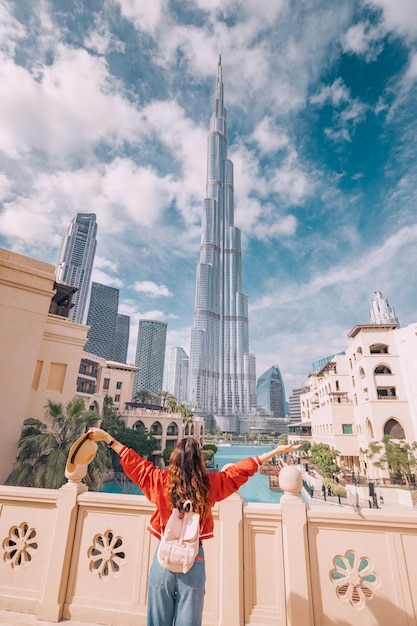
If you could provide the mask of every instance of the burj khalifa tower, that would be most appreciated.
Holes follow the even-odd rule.
[[[195,318],[191,334],[189,381],[189,401],[194,412],[207,418],[212,417],[216,426],[224,431],[239,432],[239,422],[256,404],[256,374],[255,357],[249,353],[248,306],[247,296],[242,291],[241,268],[241,231],[234,224],[234,197],[233,164],[227,157],[227,115],[224,102],[221,57],[219,56],[214,97],[214,106],[208,136],[206,197],[203,203],[200,259],[196,273]]]

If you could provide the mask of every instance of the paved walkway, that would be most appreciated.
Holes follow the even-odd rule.
[[[4,610],[0,610],[0,626],[52,626],[53,622],[41,620],[38,620],[35,615],[32,615],[24,613],[13,612]],[[57,623],[63,626],[86,626],[86,622],[81,622],[73,620],[64,619]],[[89,626],[99,626],[90,622],[89,622]]]

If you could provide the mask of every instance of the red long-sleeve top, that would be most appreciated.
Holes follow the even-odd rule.
[[[158,468],[131,449],[126,449],[121,451],[121,463],[124,471],[129,478],[138,485],[148,500],[157,506],[151,518],[148,527],[149,532],[160,540],[172,511],[172,506],[166,492],[166,485],[168,477],[168,470]],[[249,457],[230,465],[224,471],[208,473],[209,489],[209,496],[212,505],[226,498],[237,491],[250,477],[254,475],[261,464],[259,456],[253,458]],[[214,523],[211,508],[208,515],[200,520],[200,539],[204,540],[213,537]]]

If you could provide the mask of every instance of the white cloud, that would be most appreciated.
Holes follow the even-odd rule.
[[[12,16],[12,8],[9,2],[4,0],[0,5],[0,50],[11,56],[14,54],[16,47],[20,40],[24,39],[26,36],[26,31],[23,25]]]
[[[101,58],[91,56],[85,50],[69,48],[58,43],[52,65],[39,66],[34,74],[4,57],[0,64],[0,78],[3,88],[3,95],[0,101],[0,149],[13,158],[32,150],[44,150],[52,159],[86,155],[100,142],[111,142],[114,146],[123,141],[137,141],[136,129],[140,129],[139,118],[135,108],[125,99],[120,85],[114,79],[110,79],[105,61]]]
[[[262,155],[268,154],[279,150],[285,148],[289,145],[289,137],[285,130],[282,129],[275,125],[274,122],[270,116],[265,116],[257,125],[249,139],[256,142]]]
[[[111,287],[117,288],[119,289],[123,287],[123,282],[121,279],[101,270],[94,266],[92,274],[92,281],[101,284]]]
[[[102,185],[103,202],[108,202],[113,208],[118,217],[125,221],[127,217],[134,222],[149,227],[156,223],[163,212],[169,205],[174,195],[174,186],[170,177],[159,177],[157,172],[150,168],[139,167],[131,160],[118,157],[106,167],[103,174]]]
[[[339,77],[330,85],[321,86],[320,92],[310,98],[310,102],[322,106],[329,103],[335,107],[350,101],[350,95],[349,91],[341,78]]]
[[[259,240],[266,241],[283,237],[292,237],[296,234],[297,226],[297,218],[293,215],[288,215],[284,217],[278,217],[275,222],[271,217],[268,222],[260,221],[255,225],[253,235],[257,237]]]
[[[383,43],[382,39],[384,34],[380,24],[375,25],[368,22],[360,22],[350,27],[342,38],[342,47],[345,53],[352,53],[363,57],[369,62],[375,60],[383,49]]]
[[[395,32],[403,37],[410,43],[417,35],[417,3],[413,0],[395,0],[395,3],[391,0],[368,0],[368,4],[372,6],[383,10],[383,23],[386,30]]]
[[[152,281],[139,281],[134,283],[133,288],[135,291],[144,293],[152,297],[169,297],[173,296],[169,289],[164,285],[159,285]]]
[[[132,21],[138,30],[145,31],[153,33],[156,29],[161,21],[167,14],[168,6],[166,0],[153,0],[150,2],[147,0],[115,0],[120,6],[122,15],[127,19]]]

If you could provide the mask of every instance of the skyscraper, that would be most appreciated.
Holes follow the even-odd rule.
[[[85,347],[85,351],[109,360],[114,360],[114,350],[118,316],[119,290],[96,282],[92,282],[90,302],[87,319],[87,323],[90,327],[88,334],[88,340]]]
[[[208,139],[206,197],[203,203],[201,245],[201,252],[196,274],[195,319],[191,334],[189,389],[189,400],[194,411],[205,416],[214,416],[218,426],[224,430],[237,430],[239,416],[246,414],[256,403],[256,392],[255,357],[249,353],[248,312],[247,296],[242,292],[241,279],[241,232],[234,224],[233,164],[227,157],[227,113],[224,107],[221,57],[219,56],[214,96],[214,109],[211,117]]]
[[[132,398],[139,390],[145,390],[157,393],[162,391],[163,381],[166,343],[167,323],[154,320],[147,320],[141,319],[139,323],[135,361],[135,365],[141,369],[135,373],[132,391]]]
[[[369,313],[371,322],[373,324],[380,324],[395,323],[399,325],[399,321],[395,313],[394,307],[390,306],[387,299],[382,297],[383,296],[380,290],[375,291],[372,299],[371,300],[371,309]]]
[[[169,357],[167,379],[167,389],[176,399],[178,403],[186,402],[188,397],[188,384],[189,362],[189,358],[188,356],[182,347],[172,347],[169,353]]]
[[[126,315],[117,314],[116,327],[114,339],[112,360],[122,363],[126,363],[129,343],[130,329],[130,317]]]
[[[64,237],[59,256],[56,272],[57,281],[78,288],[73,298],[73,306],[68,315],[72,322],[83,323],[96,248],[96,236],[97,232],[96,215],[92,213],[78,213],[76,217],[72,219]]]
[[[257,385],[257,403],[258,407],[263,407],[267,413],[272,413],[274,417],[285,418],[285,392],[283,380],[278,366],[274,365],[258,378]]]

